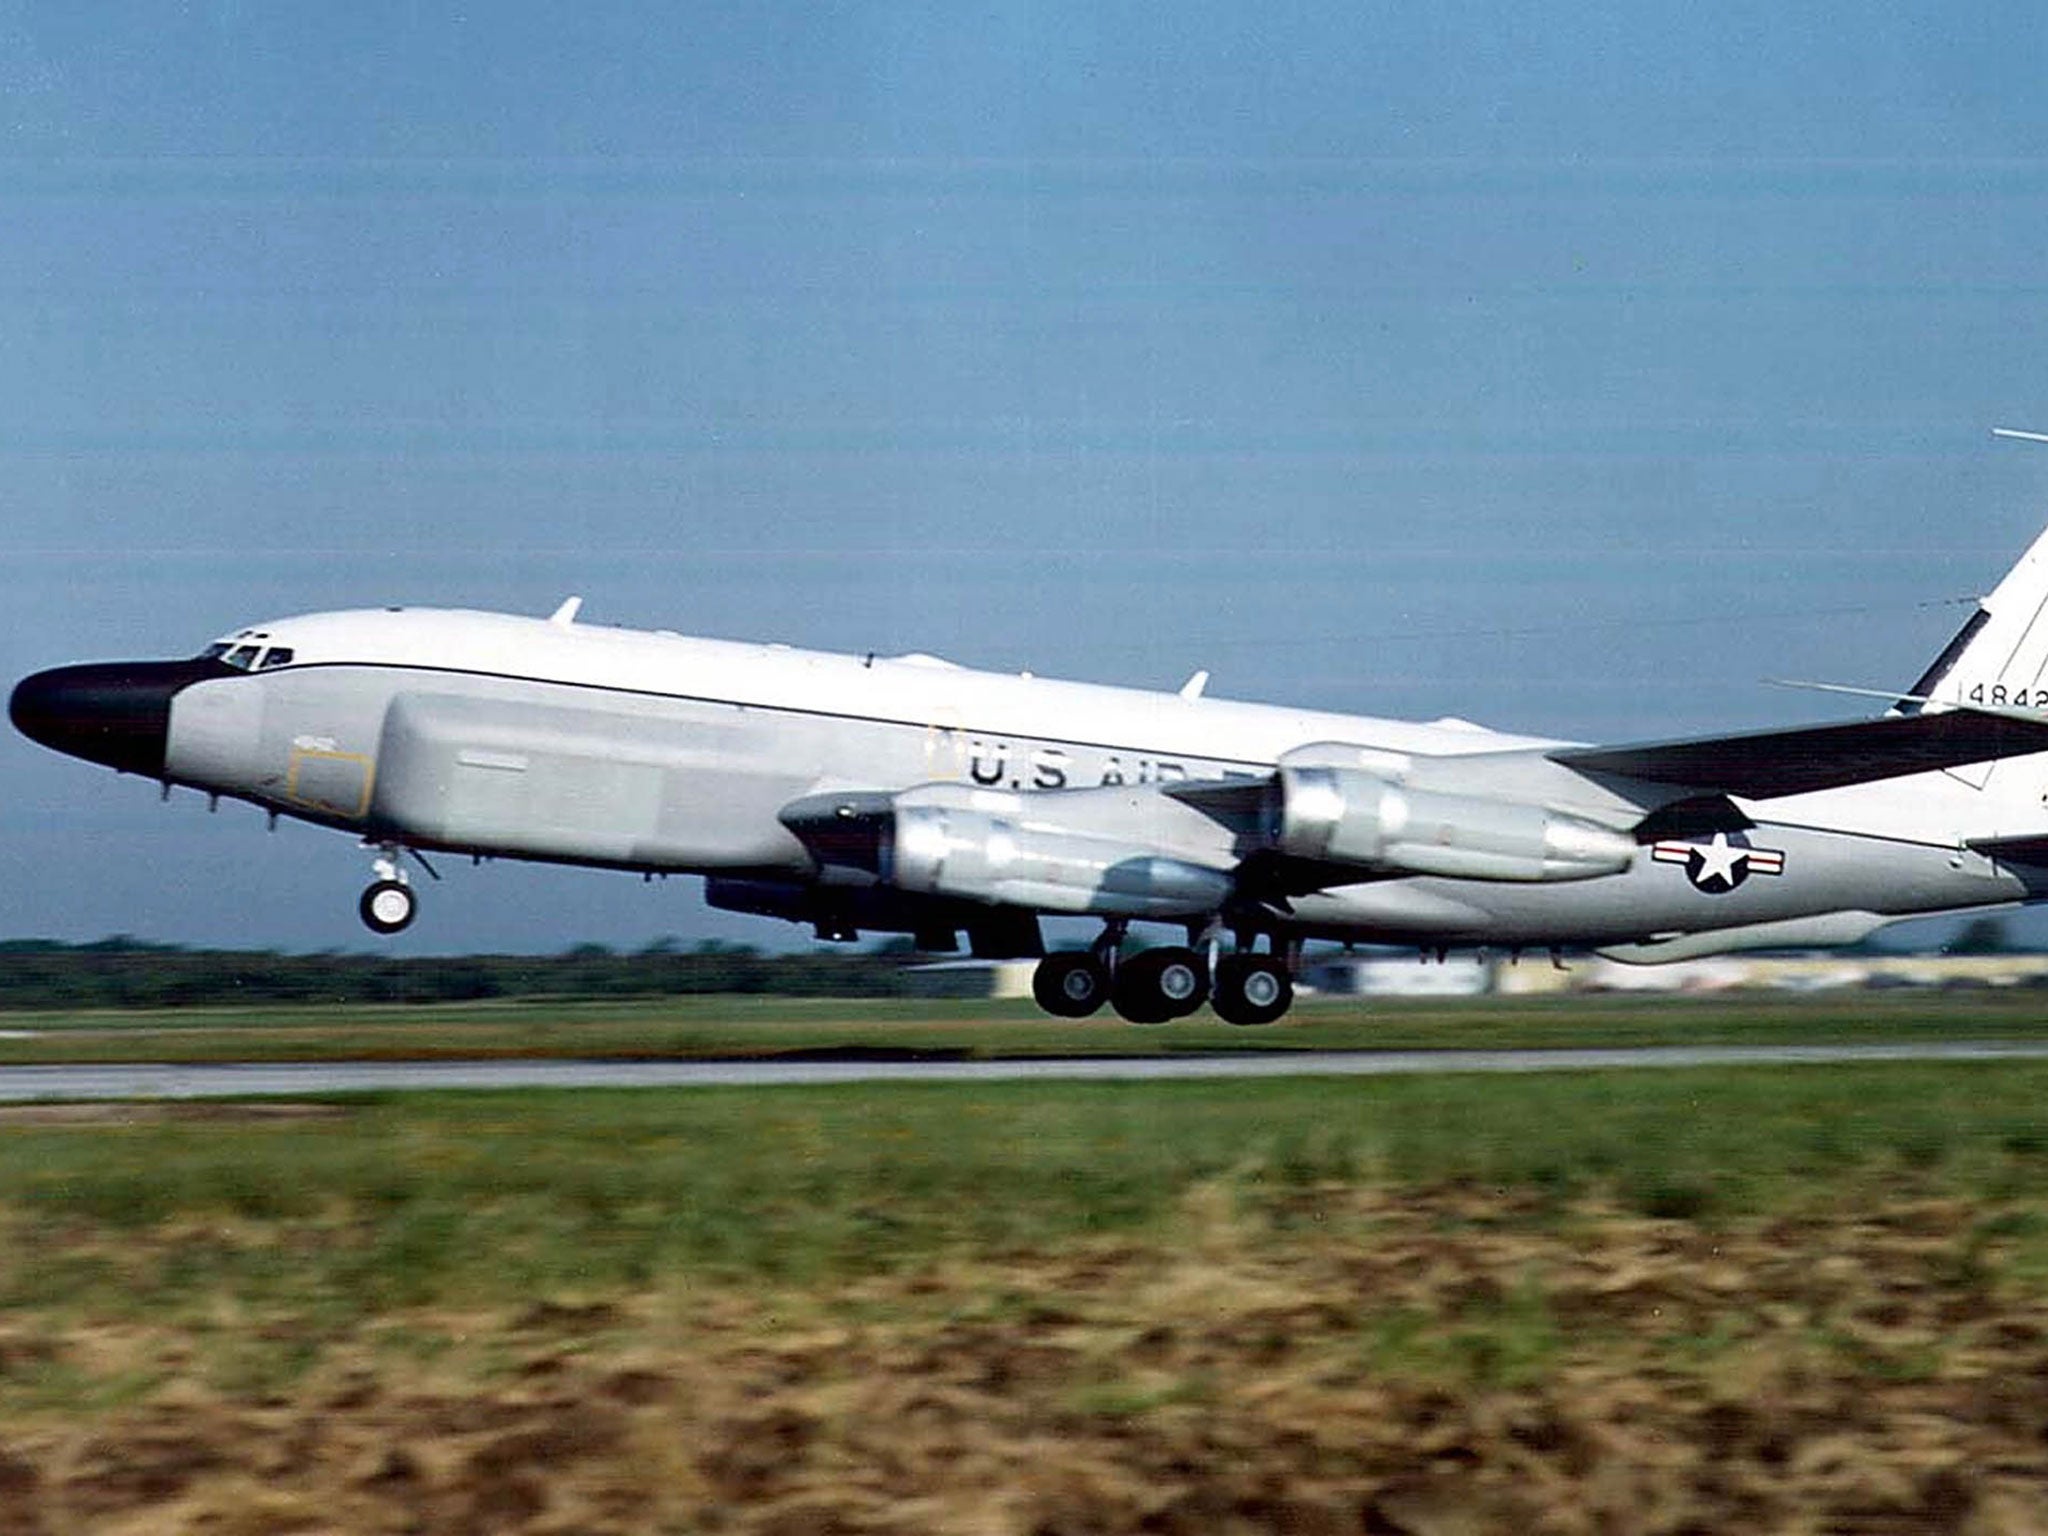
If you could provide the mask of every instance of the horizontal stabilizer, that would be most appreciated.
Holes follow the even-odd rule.
[[[1880,718],[1842,724],[1618,747],[1566,748],[1549,753],[1552,760],[1583,773],[1611,775],[1751,799],[1769,799],[2033,753],[2048,752],[2048,719],[1962,709],[1943,712]]]

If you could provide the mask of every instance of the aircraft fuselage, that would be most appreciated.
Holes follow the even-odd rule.
[[[820,876],[818,853],[782,819],[787,807],[816,797],[955,783],[995,804],[1082,805],[1128,789],[1132,815],[1158,820],[1156,786],[1265,780],[1285,755],[1311,743],[1343,743],[1367,762],[1427,763],[1454,788],[1465,764],[1474,794],[1505,792],[1617,828],[1641,819],[1642,807],[1544,756],[1564,744],[1450,723],[1416,724],[968,670],[924,657],[848,656],[464,611],[391,610],[300,616],[229,637],[214,660],[42,673],[17,689],[13,714],[26,732],[64,750],[398,846],[797,885]],[[1287,891],[1263,915],[1272,930],[1424,945],[1624,945],[1836,915],[1830,934],[1896,916],[2021,900],[2032,894],[2024,876],[1963,847],[1983,799],[1949,774],[1928,774],[1748,807],[1755,825],[1731,835],[1646,841],[1624,868],[1601,878],[1541,883],[1380,874]],[[1164,836],[1198,865],[1224,867],[1253,853],[1242,825],[1194,820]]]

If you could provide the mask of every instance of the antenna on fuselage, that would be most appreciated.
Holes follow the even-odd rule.
[[[568,628],[574,623],[583,601],[580,596],[570,596],[563,601],[550,617],[549,622],[559,627]]]

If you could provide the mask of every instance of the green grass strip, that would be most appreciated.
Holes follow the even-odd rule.
[[[55,1125],[0,1121],[0,1308],[91,1306],[119,1313],[211,1304],[217,1293],[356,1316],[387,1306],[637,1287],[665,1278],[794,1282],[904,1268],[948,1253],[985,1257],[1042,1250],[1107,1235],[1158,1241],[1197,1187],[1222,1188],[1244,1218],[1284,1232],[1323,1190],[1457,1186],[1531,1193],[1534,1213],[1594,1196],[1644,1215],[1708,1223],[1763,1212],[1872,1207],[1905,1189],[2028,1207],[2048,1182],[2048,1064],[1986,1063],[1342,1081],[1123,1084],[874,1085],[827,1089],[534,1092],[356,1101],[329,1117],[279,1123],[217,1118]]]

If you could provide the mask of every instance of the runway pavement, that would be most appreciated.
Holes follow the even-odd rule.
[[[725,1060],[701,1061],[503,1060],[392,1062],[50,1065],[0,1067],[0,1103],[95,1100],[169,1100],[300,1097],[379,1092],[680,1087],[750,1087],[897,1082],[1122,1081],[1534,1072],[1912,1061],[2048,1060],[2048,1044],[1946,1041],[1908,1044],[1660,1047],[1601,1049],[1344,1052],[1284,1051],[1212,1055],[981,1060]]]

